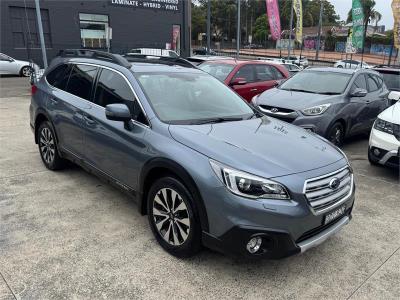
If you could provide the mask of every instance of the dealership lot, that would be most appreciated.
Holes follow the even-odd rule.
[[[206,250],[192,259],[180,260],[170,256],[159,247],[152,234],[145,216],[139,214],[133,202],[125,195],[77,167],[72,167],[56,173],[48,171],[42,164],[29,127],[29,86],[26,79],[12,77],[0,79],[0,296],[0,300],[20,298],[176,298],[305,298],[359,299],[374,298],[396,299],[400,293],[400,189],[398,172],[388,169],[369,166],[366,153],[368,141],[363,137],[353,139],[343,147],[353,165],[357,186],[356,201],[352,222],[338,234],[322,245],[303,254],[279,261],[240,261]]]

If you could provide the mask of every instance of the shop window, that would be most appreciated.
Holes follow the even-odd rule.
[[[108,16],[106,15],[80,13],[79,16],[80,21],[81,43],[83,48],[107,48],[106,33],[109,27],[109,23]]]

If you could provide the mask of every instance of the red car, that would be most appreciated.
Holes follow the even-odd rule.
[[[237,60],[234,59],[230,60],[217,60],[205,62],[197,66],[204,71],[212,75],[230,87],[246,100],[250,102],[254,96],[259,94],[278,85],[280,81],[290,77],[289,73],[285,67],[277,64],[261,61],[255,61]]]

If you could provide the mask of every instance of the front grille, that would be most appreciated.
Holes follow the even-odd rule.
[[[353,176],[349,168],[347,167],[334,172],[320,177],[307,180],[305,184],[304,191],[306,197],[310,205],[317,213],[324,211],[339,202],[350,194],[352,190],[353,182]]]
[[[295,120],[298,116],[297,112],[293,110],[279,107],[264,105],[260,105],[259,107],[261,111],[268,115],[286,122],[291,123]]]
[[[284,108],[273,106],[264,105],[260,105],[260,107],[266,110],[270,111],[275,108],[278,111],[274,112],[271,113],[277,113],[279,112],[282,113],[288,113],[286,114],[292,113],[295,111],[293,110]]]

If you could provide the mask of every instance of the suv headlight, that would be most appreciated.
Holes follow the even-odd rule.
[[[272,199],[280,199],[287,200],[291,198],[286,188],[282,185],[274,181],[260,177],[237,170],[231,168],[210,159],[210,164],[218,178],[220,179],[231,192],[237,195],[253,199],[263,198]]]
[[[302,112],[304,115],[311,116],[323,114],[330,106],[332,104],[324,104],[320,105],[312,107],[302,110]]]
[[[393,135],[398,136],[400,136],[400,125],[385,121],[381,119],[377,118],[374,124],[374,128],[377,130]]]

